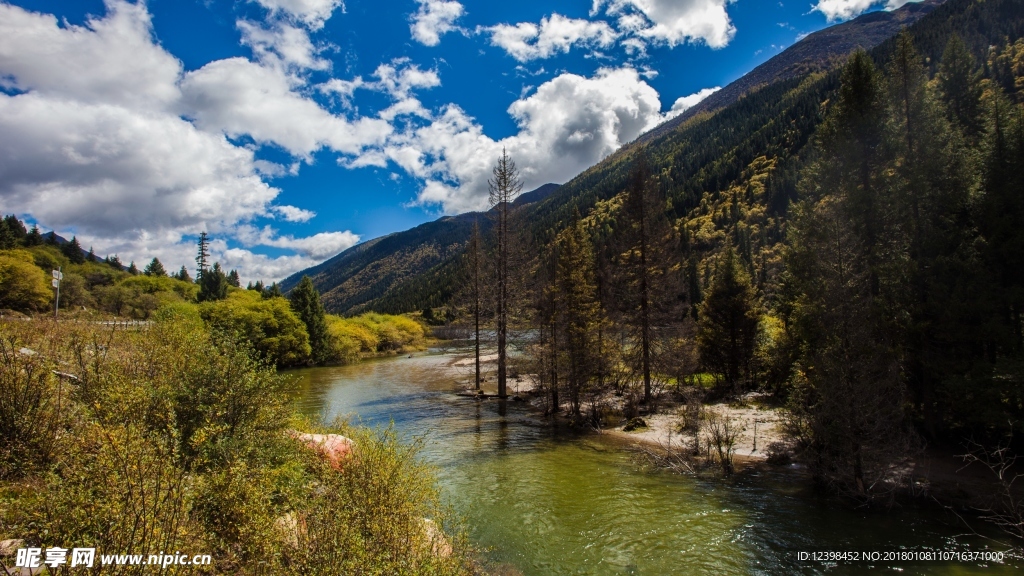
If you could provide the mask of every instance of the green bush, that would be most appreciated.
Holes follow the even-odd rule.
[[[10,250],[0,252],[0,308],[7,308],[24,312],[42,310],[46,308],[52,300],[52,291],[49,280],[49,275],[34,265],[34,260],[31,253],[21,250]]]
[[[138,293],[147,294],[158,294],[164,292],[176,294],[182,301],[195,302],[199,288],[196,284],[165,276],[154,276],[140,275],[127,277],[119,284]]]
[[[416,575],[423,574],[467,574],[465,538],[451,510],[443,505],[431,469],[416,460],[417,446],[400,443],[393,428],[373,430],[357,429],[342,425],[324,431],[340,433],[354,440],[357,450],[345,463],[344,474],[335,473],[321,462],[319,478],[324,489],[311,492],[297,513],[303,520],[304,528],[298,532],[297,547],[286,557],[299,573],[318,574]]]
[[[53,373],[54,365],[37,352],[33,354],[23,351],[26,347],[26,341],[13,331],[8,329],[9,323],[0,323],[0,478],[20,476],[28,471],[49,465],[54,455],[56,439],[61,430],[61,413],[67,409],[69,391],[64,390],[62,399],[58,387],[61,383]]]
[[[0,444],[0,470],[21,472],[0,482],[0,534],[25,539],[28,546],[95,546],[99,554],[129,553],[145,555],[171,551],[211,554],[215,565],[197,570],[169,567],[166,573],[273,574],[470,574],[465,537],[448,509],[441,505],[431,471],[415,459],[415,448],[402,445],[391,430],[374,432],[346,427],[326,428],[290,416],[286,383],[243,342],[207,330],[192,305],[176,303],[157,310],[152,324],[132,329],[114,328],[88,323],[0,322],[0,411]],[[289,428],[343,434],[355,439],[356,449],[339,473],[315,452],[286,434]],[[7,393],[29,390],[35,401],[19,405],[9,403]],[[57,389],[53,368],[74,374],[74,384]],[[125,568],[117,574],[152,573],[145,568]],[[16,468],[27,456],[35,461],[35,466]],[[22,346],[39,354],[14,356]]]
[[[366,313],[352,318],[344,318],[328,315],[328,328],[336,350],[350,351],[358,344],[360,353],[373,354],[400,351],[409,346],[414,346],[421,342],[425,334],[422,326],[408,317],[373,313]]]
[[[309,359],[311,351],[305,326],[292,311],[287,300],[279,298],[263,299],[254,291],[234,290],[223,300],[203,303],[200,307],[200,314],[211,327],[228,334],[235,335],[246,340],[267,360],[279,366],[292,366],[306,363]]]

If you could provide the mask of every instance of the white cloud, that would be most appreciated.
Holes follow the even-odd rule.
[[[242,58],[230,58],[212,62],[186,75],[181,84],[184,111],[203,130],[222,131],[232,137],[248,135],[258,142],[277,144],[296,156],[305,157],[325,146],[342,153],[357,153],[365,147],[381,143],[391,130],[387,122],[377,119],[362,118],[352,122],[331,114],[316,103],[296,92],[296,80],[281,70],[262,66]]]
[[[674,103],[670,111],[666,113],[665,120],[671,119],[679,115],[714,93],[721,89],[721,87],[714,87],[712,88],[705,88],[693,94],[678,98]]]
[[[264,214],[278,193],[256,175],[252,151],[231,145],[223,136],[207,133],[174,116],[141,113],[117,106],[82,103],[30,93],[16,96],[0,96],[0,130],[5,136],[0,142],[0,194],[7,205],[55,227],[77,227],[95,237],[112,237],[167,230],[194,232],[204,228],[221,231],[235,222]]]
[[[485,135],[480,125],[454,104],[445,107],[429,124],[392,136],[385,148],[386,158],[425,183],[416,201],[424,205],[439,205],[447,214],[484,208],[487,203],[487,180],[503,146],[518,164],[527,190],[548,182],[562,182],[590,166],[662,121],[658,94],[632,68],[602,69],[592,78],[565,73],[543,84],[532,95],[515,101],[507,110],[519,126],[518,134],[497,141]]]
[[[633,37],[634,38],[627,38],[620,43],[628,55],[643,58],[647,57],[646,43],[641,39]]]
[[[886,10],[894,10],[910,2],[917,2],[922,0],[819,0],[817,4],[813,6],[812,10],[821,12],[829,21],[846,20],[858,16],[872,7],[884,4],[883,8]]]
[[[272,228],[268,226],[258,229],[252,226],[240,226],[236,234],[238,240],[247,246],[268,246],[293,250],[308,258],[317,259],[324,259],[334,255],[358,243],[361,237],[349,231],[339,232],[325,232],[316,234],[312,236],[296,238],[290,235],[281,236]]]
[[[316,216],[316,212],[288,205],[281,205],[273,207],[273,211],[289,222],[307,222]]]
[[[411,90],[418,89],[427,89],[440,86],[441,82],[436,70],[421,70],[416,64],[410,64],[407,58],[394,59],[391,63],[379,65],[373,75],[378,78],[377,82],[366,87],[386,92],[394,98],[399,99],[406,98]]]
[[[233,145],[223,134],[252,136],[257,142],[273,142],[301,157],[322,146],[354,154],[368,144],[381,144],[390,128],[384,120],[344,118],[332,115],[301,94],[300,80],[288,70],[320,67],[306,32],[276,20],[267,28],[257,24],[239,25],[260,63],[239,59],[219,61],[183,76],[181,62],[156,44],[145,4],[107,0],[107,14],[77,26],[0,2],[0,76],[5,87],[18,91],[14,96],[0,93],[0,202],[7,210],[25,215],[63,234],[74,234],[100,254],[116,254],[140,264],[156,255],[172,269],[190,263],[195,250],[190,237],[204,229],[212,233],[219,244],[214,253],[229,268],[249,261],[255,268],[240,271],[244,276],[276,279],[313,264],[327,252],[358,240],[351,232],[326,232],[306,238],[271,237],[272,245],[298,253],[271,258],[227,245],[256,219],[277,217],[292,222],[308,221],[315,213],[298,208],[273,204],[280,191],[263,179],[297,172],[298,163],[287,166],[255,158],[255,147]]]
[[[507,53],[520,62],[541,58],[548,58],[558,53],[567,53],[575,45],[608,48],[614,43],[618,35],[607,23],[600,21],[594,22],[583,19],[572,19],[555,13],[550,16],[542,18],[539,26],[529,22],[524,22],[513,25],[503,24],[479,29],[491,35],[491,44],[503,48]]]
[[[736,32],[725,7],[734,0],[594,0],[590,15],[597,15],[603,7],[609,16],[617,16],[620,31],[629,31],[653,41],[664,43],[671,47],[687,42],[703,42],[713,48],[722,48],[730,42]]]
[[[110,0],[107,17],[89,19],[84,26],[61,25],[53,15],[35,13],[5,4],[0,4],[0,86],[58,97],[72,98],[80,102],[116,104],[147,109],[164,109],[173,104],[179,96],[177,82],[182,70],[181,62],[152,42],[150,16],[143,5]]]
[[[410,17],[410,32],[415,40],[427,46],[435,46],[439,44],[441,35],[458,29],[454,22],[465,13],[463,5],[456,1],[446,0],[416,0],[419,5],[418,11]]]
[[[275,15],[283,13],[304,24],[311,29],[316,30],[321,29],[325,21],[329,19],[334,11],[340,7],[344,11],[344,0],[254,0]]]
[[[325,70],[330,69],[330,61],[316,57],[319,51],[313,44],[306,30],[283,22],[273,22],[270,26],[241,19],[236,23],[242,34],[242,43],[249,46],[258,60],[270,66],[294,67],[298,69]]]

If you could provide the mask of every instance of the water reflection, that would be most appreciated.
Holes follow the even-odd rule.
[[[804,573],[860,574],[870,567],[865,564],[829,568],[797,562],[795,552],[804,550],[894,550],[898,549],[979,550],[1000,545],[984,538],[963,535],[954,518],[932,511],[903,510],[888,514],[849,510],[815,497],[790,472],[771,470],[726,481],[709,481],[639,470],[620,447],[595,436],[581,436],[550,427],[521,403],[465,398],[451,394],[459,387],[444,367],[451,358],[430,355],[364,363],[346,367],[294,370],[297,403],[303,411],[331,418],[344,414],[369,426],[394,424],[402,435],[423,437],[423,457],[438,467],[440,482],[456,507],[466,518],[471,537],[493,563],[510,565],[527,575],[568,574],[759,574]],[[973,564],[898,564],[903,573],[1019,573],[1020,563],[986,568]]]

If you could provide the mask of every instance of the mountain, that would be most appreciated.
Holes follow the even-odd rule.
[[[488,213],[470,212],[454,216],[447,216],[402,232],[395,233],[359,244],[318,265],[288,277],[279,284],[284,292],[297,285],[304,275],[310,276],[315,286],[321,293],[326,308],[331,312],[348,313],[373,308],[376,301],[401,287],[403,283],[424,273],[460,253],[471,233],[473,223],[478,221],[482,231],[490,228]],[[544,200],[557,189],[559,185],[549,183],[519,196],[512,204],[518,208]]]
[[[797,197],[796,177],[807,161],[815,133],[840,82],[837,68],[846,50],[875,43],[870,56],[882,67],[895,47],[894,39],[879,40],[884,30],[894,33],[900,23],[915,22],[907,28],[917,49],[934,70],[951,34],[959,34],[979,62],[985,62],[989,47],[1024,36],[1024,14],[1019,0],[951,0],[910,5],[892,13],[870,14],[810,36],[720,92],[737,94],[733,101],[718,105],[712,102],[703,110],[658,127],[560,186],[550,186],[514,208],[525,238],[539,250],[548,245],[576,210],[600,224],[594,230],[612,230],[618,195],[624,191],[632,154],[640,143],[644,145],[667,202],[667,214],[685,234],[685,253],[680,256],[702,276],[693,280],[698,286],[708,278],[713,253],[732,243],[750,264],[750,273],[763,286],[778,271],[789,203]],[[461,254],[475,214],[440,219],[408,231],[367,242],[286,281],[286,289],[309,273],[333,312],[350,313],[368,310],[395,313],[446,305],[464,276]],[[801,62],[817,62],[818,68],[801,69]],[[865,40],[854,41],[861,31]]]
[[[848,55],[858,49],[868,50],[880,44],[897,33],[903,28],[916,22],[942,4],[946,0],[927,0],[919,3],[909,3],[894,11],[880,11],[864,14],[852,20],[812,33],[735,81],[713,94],[675,118],[664,123],[642,136],[641,141],[649,141],[673,129],[694,116],[718,110],[735,102],[744,95],[769,84],[829,69],[844,61]]]

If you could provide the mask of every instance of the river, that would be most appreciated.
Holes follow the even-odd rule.
[[[394,425],[402,436],[423,438],[422,458],[435,466],[445,494],[465,520],[472,542],[482,550],[488,565],[503,574],[543,575],[668,574],[859,574],[871,568],[910,574],[1019,574],[1024,564],[1019,558],[998,562],[866,562],[831,564],[799,560],[797,552],[826,551],[884,552],[905,551],[1001,551],[1010,548],[1008,540],[981,526],[985,536],[973,535],[955,516],[939,510],[902,508],[884,512],[851,509],[813,494],[798,467],[741,473],[731,479],[700,479],[639,468],[620,444],[604,437],[555,430],[523,404],[511,402],[502,410],[497,400],[481,401],[455,396],[456,380],[443,368],[452,358],[438,353],[370,361],[348,366],[296,370],[286,373],[296,379],[296,400],[303,413],[328,417],[343,416],[368,426]]]

